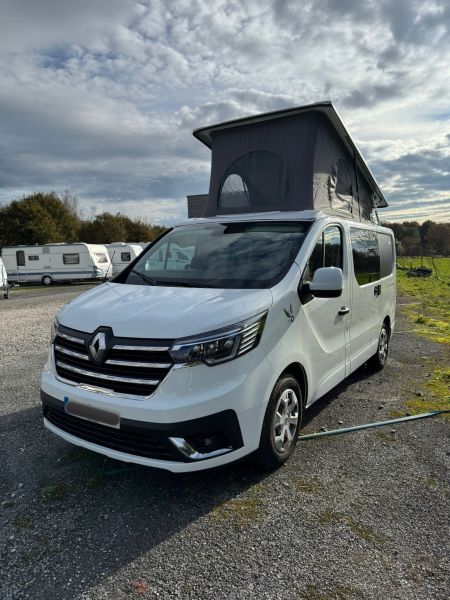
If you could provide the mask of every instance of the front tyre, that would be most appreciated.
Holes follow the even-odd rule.
[[[386,363],[389,349],[389,332],[386,323],[383,323],[380,333],[379,338],[378,344],[377,351],[370,359],[368,363],[371,368],[375,370],[379,370],[383,369]]]
[[[52,284],[52,279],[51,277],[47,275],[42,278],[42,284],[48,286]]]
[[[260,463],[270,468],[277,468],[287,461],[294,450],[298,437],[302,419],[303,409],[303,401],[300,386],[295,378],[288,374],[280,377],[273,389],[266,411],[261,433],[260,445],[256,456]]]

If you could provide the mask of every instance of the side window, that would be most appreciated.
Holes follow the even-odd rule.
[[[38,261],[39,259],[39,255],[30,255],[29,257],[28,255],[28,260],[31,261]]]
[[[63,263],[66,264],[79,264],[80,260],[79,255],[78,253],[66,253],[68,254],[63,254]]]
[[[131,253],[129,252],[122,252],[121,255],[121,261],[124,262],[130,262],[131,260]]]
[[[324,240],[324,267],[337,267],[342,269],[342,236],[340,228],[336,226],[330,226],[325,229],[323,234]]]
[[[380,258],[377,234],[373,231],[356,228],[351,228],[350,233],[352,248],[354,271],[355,276],[357,281],[360,286],[376,281],[380,279]]]
[[[307,279],[304,280],[310,281],[313,278],[315,271],[319,268],[332,266],[342,268],[342,236],[340,228],[336,226],[330,226],[325,228],[317,242],[308,262],[307,267]]]
[[[306,283],[312,280],[315,272],[318,268],[327,267],[336,267],[343,268],[342,232],[338,226],[329,226],[324,229],[321,235],[318,239],[307,263],[302,279],[302,283]],[[315,297],[311,294],[301,294],[301,300],[304,305]]]
[[[394,248],[393,239],[390,235],[382,233],[377,233],[379,249],[380,257],[380,277],[382,278],[392,274],[393,270],[394,262]]]
[[[25,255],[24,251],[16,251],[16,260],[17,266],[25,266]]]
[[[308,262],[307,268],[308,270],[308,280],[311,280],[313,278],[315,271],[323,266],[323,231],[320,237],[317,242]]]

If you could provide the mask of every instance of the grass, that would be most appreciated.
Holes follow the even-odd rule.
[[[410,297],[412,302],[403,308],[410,321],[414,332],[433,341],[444,344],[450,344],[450,258],[421,258],[398,257],[397,264],[406,268],[423,265],[434,270],[430,277],[422,278],[408,277],[406,271],[397,270],[397,284],[399,293]]]
[[[104,482],[105,481],[104,476],[102,473],[97,473],[87,479],[86,481],[86,485],[89,489],[94,490],[100,487]]]
[[[62,499],[67,494],[68,490],[67,485],[57,482],[53,482],[48,484],[41,488],[40,493],[41,498],[45,502],[53,502]]]
[[[438,482],[436,478],[431,476],[429,477],[419,477],[417,478],[420,483],[422,483],[428,488],[433,491],[437,489],[438,485]]]
[[[28,529],[32,527],[32,522],[30,518],[26,516],[20,515],[16,515],[16,516],[13,520],[13,524],[16,528],[21,529]]]
[[[354,536],[369,543],[378,543],[383,541],[382,536],[375,531],[372,527],[364,525],[358,521],[351,515],[343,514],[328,510],[319,514],[317,518],[322,525],[340,525],[344,526],[352,532]]]
[[[255,485],[244,494],[226,501],[212,510],[210,514],[214,518],[221,521],[228,521],[239,527],[243,528],[248,527],[261,521],[263,517],[263,501],[260,495],[260,485]]]
[[[322,485],[318,478],[314,477],[307,478],[299,478],[293,481],[294,486],[299,493],[303,494],[315,494],[319,493],[322,489]]]
[[[430,377],[423,385],[423,396],[413,398],[404,402],[409,414],[417,414],[437,410],[450,410],[450,367],[441,367],[433,370]],[[442,415],[446,420],[450,421],[450,413]]]

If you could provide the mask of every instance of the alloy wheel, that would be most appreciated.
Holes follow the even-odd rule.
[[[272,433],[274,445],[276,449],[280,454],[286,452],[291,446],[293,442],[297,428],[299,419],[299,402],[296,393],[291,389],[286,389],[281,394],[277,403],[272,423]]]

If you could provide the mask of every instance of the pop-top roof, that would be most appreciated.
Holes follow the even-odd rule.
[[[316,157],[312,166],[310,179],[314,181],[314,205],[318,208],[323,208],[325,193],[332,206],[332,192],[343,206],[348,195],[339,195],[339,187],[346,178],[351,189],[353,184],[354,196],[358,196],[356,203],[360,205],[365,203],[367,208],[370,195],[370,204],[375,208],[382,208],[388,205],[374,177],[330,100],[318,103],[250,116],[200,128],[194,130],[193,135],[213,150],[213,166],[210,193],[219,196],[224,177],[230,172],[231,156],[235,162],[242,147],[249,151],[256,147],[263,137],[252,135],[252,129],[257,129],[263,132],[266,151],[272,149],[268,140],[273,134],[274,146],[282,144],[287,148],[284,158],[288,155],[292,158],[293,170],[298,168],[294,165],[300,154],[306,160],[307,155],[315,153]],[[326,170],[328,179],[316,184],[317,174],[322,175]],[[303,185],[298,177],[293,184],[296,194]],[[214,214],[211,204],[205,214]],[[308,124],[298,128],[299,121]],[[225,135],[227,141],[218,143]],[[230,142],[235,148],[230,152]],[[214,160],[214,152],[220,156]],[[209,203],[214,202],[210,196]],[[313,208],[306,205],[302,208]]]

